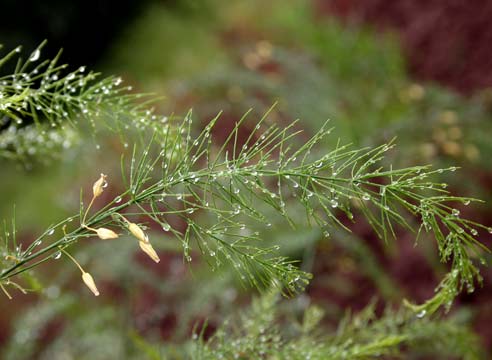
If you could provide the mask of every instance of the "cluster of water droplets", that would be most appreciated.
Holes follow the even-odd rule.
[[[92,123],[98,112],[93,110],[94,104],[101,101],[101,96],[109,99],[113,93],[113,88],[119,86],[122,82],[121,78],[107,79],[87,87],[88,83],[95,79],[96,75],[92,73],[85,74],[86,68],[82,66],[73,72],[63,75],[66,65],[56,65],[54,61],[40,62],[42,51],[40,46],[30,54],[25,65],[19,67],[19,71],[4,77],[0,84],[0,110],[6,111],[10,114],[24,114],[20,116],[11,116],[9,128],[0,134],[0,149],[8,149],[21,157],[32,156],[36,155],[40,158],[50,157],[60,151],[71,147],[75,141],[73,132],[63,128],[64,121],[68,119],[76,121],[77,112],[85,116]],[[53,129],[40,128],[36,125],[24,124],[26,117],[45,119]],[[19,53],[22,49],[18,47],[14,52]]]

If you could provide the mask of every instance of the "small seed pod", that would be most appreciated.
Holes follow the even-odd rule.
[[[107,181],[106,180],[107,176],[101,173],[101,175],[99,179],[94,183],[93,188],[93,197],[95,198],[101,195],[104,189],[107,185]]]
[[[139,241],[140,248],[154,261],[157,263],[161,262],[160,261],[160,259],[156,252],[150,243],[146,242]]]
[[[83,271],[82,278],[87,287],[92,291],[95,296],[99,296],[99,292],[94,281],[92,277],[89,273]]]
[[[149,243],[149,241],[148,237],[144,232],[137,224],[133,223],[128,223],[128,228],[131,233],[141,242],[145,243]]]
[[[99,238],[103,240],[111,239],[115,239],[119,237],[119,235],[113,231],[109,229],[105,228],[99,228],[95,230]]]

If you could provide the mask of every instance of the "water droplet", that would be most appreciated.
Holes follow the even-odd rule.
[[[475,229],[471,229],[471,231],[470,231],[473,236],[476,236],[478,233],[479,232]]]
[[[53,235],[55,230],[54,229],[50,229],[47,233],[47,235]]]
[[[40,57],[41,52],[40,49],[36,49],[31,55],[29,58],[29,61],[33,62],[37,61]]]
[[[331,235],[330,234],[329,232],[325,230],[323,233],[323,236],[327,238]]]
[[[470,204],[470,200],[466,200],[462,203],[466,206],[468,206]]]
[[[43,240],[38,240],[34,242],[33,245],[34,246],[36,247],[37,246],[41,245],[42,241]]]
[[[453,209],[452,211],[452,215],[456,217],[458,217],[460,215],[460,211],[457,209]]]
[[[168,223],[163,223],[162,225],[162,229],[165,231],[168,231],[172,228],[171,227]]]
[[[366,201],[370,200],[370,195],[368,193],[364,193],[362,197],[363,200]]]
[[[488,227],[487,230],[491,235],[492,233],[492,227]]]
[[[122,201],[122,197],[121,196],[117,196],[114,200],[115,203],[120,203]]]
[[[212,257],[213,257],[217,254],[213,251],[210,251],[209,255]]]
[[[330,203],[331,203],[331,207],[333,208],[337,208],[338,206],[338,200],[337,202],[334,198]]]
[[[426,315],[426,311],[425,309],[416,314],[417,319],[418,318],[422,318]]]
[[[57,260],[60,259],[60,258],[62,254],[59,250],[58,252],[56,252],[53,256],[53,258]]]

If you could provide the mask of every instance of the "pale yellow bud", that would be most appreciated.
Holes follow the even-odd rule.
[[[94,183],[93,188],[93,194],[94,198],[95,198],[101,195],[104,189],[107,185],[107,181],[106,180],[107,176],[103,174],[101,174],[100,178]]]
[[[160,261],[160,259],[156,252],[150,243],[146,242],[139,241],[140,248],[154,261],[157,263],[161,262]]]
[[[129,230],[140,242],[149,243],[149,241],[148,237],[144,232],[137,224],[133,223],[128,223],[128,228]]]
[[[99,296],[99,292],[94,281],[92,277],[89,273],[83,271],[82,278],[87,287],[92,291],[95,296]]]
[[[115,239],[119,237],[119,235],[113,231],[109,229],[105,228],[100,228],[95,230],[99,238],[103,240],[110,239]]]

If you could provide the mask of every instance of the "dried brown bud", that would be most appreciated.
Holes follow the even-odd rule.
[[[101,195],[104,189],[107,185],[107,181],[106,180],[107,176],[103,174],[101,174],[100,178],[94,183],[93,188],[93,197],[95,198]]]
[[[150,243],[146,242],[139,241],[140,248],[154,261],[157,263],[161,262],[160,261],[160,259],[156,252]]]
[[[92,291],[95,296],[99,296],[99,292],[94,281],[92,277],[89,273],[83,271],[82,278],[87,287]]]

